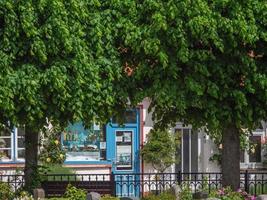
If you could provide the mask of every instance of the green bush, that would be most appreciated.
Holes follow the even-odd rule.
[[[163,193],[158,194],[160,195],[150,194],[142,198],[142,200],[175,200],[176,198],[174,195],[168,192],[161,192]]]
[[[148,134],[147,137],[147,142],[144,146],[140,153],[145,162],[150,163],[153,167],[155,169],[159,172],[163,172],[169,167],[173,164],[178,162],[175,157],[175,147],[179,145],[178,140],[178,138],[174,138],[167,129],[165,130],[152,129]]]
[[[0,182],[0,199],[3,200],[12,200],[14,198],[14,194],[10,186],[9,185],[9,184],[2,182]]]
[[[85,190],[81,189],[79,189],[69,184],[67,187],[66,191],[64,196],[70,200],[85,200],[86,198],[86,196],[87,192]]]
[[[61,130],[59,126],[55,125],[54,126],[50,128],[44,129],[44,136],[46,139],[44,140],[43,147],[39,155],[39,160],[44,164],[63,164],[66,158],[66,151],[64,151],[62,147],[60,142],[60,138],[61,134],[60,135]]]
[[[179,194],[180,199],[185,200],[191,200],[193,199],[193,195],[192,191],[189,186],[188,184],[184,184],[183,186],[182,184],[181,190],[182,188],[180,195]]]
[[[63,165],[59,164],[49,164],[51,165],[47,165],[45,166],[48,174],[75,174],[75,172],[70,168],[64,167]]]
[[[18,194],[16,199],[14,200],[34,200],[32,195],[30,194],[26,191],[20,191]]]
[[[49,174],[59,174],[70,175],[68,176],[62,176],[64,177],[56,176],[55,177],[51,176],[51,177],[49,176],[48,180],[53,180],[58,181],[63,180],[61,179],[62,177],[64,181],[65,180],[71,181],[78,180],[80,179],[74,178],[76,177],[71,175],[75,175],[75,173],[72,169],[65,167],[60,164],[52,164],[50,165],[46,165],[42,166],[43,169],[41,173],[44,174],[44,173]]]
[[[119,198],[117,197],[108,196],[104,196],[100,198],[102,199],[100,200],[119,200]]]

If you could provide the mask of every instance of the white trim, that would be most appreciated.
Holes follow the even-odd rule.
[[[13,132],[12,129],[9,136],[0,136],[1,139],[10,139],[10,147],[6,147],[0,148],[0,150],[10,150],[10,159],[8,158],[9,159],[2,158],[0,162],[2,161],[6,162],[10,162],[14,160],[14,149],[13,140],[14,142],[13,137],[14,139],[13,134]]]
[[[190,173],[192,169],[192,165],[191,167],[192,163],[191,162],[192,157],[191,153],[192,155],[191,147],[192,149],[191,135],[191,129],[189,129],[189,171]]]
[[[176,129],[181,129],[181,171],[183,174],[184,170],[183,171],[184,167],[184,161],[183,146],[183,142],[184,144],[183,140],[183,136],[184,132],[183,134],[183,129],[179,128]]]
[[[201,138],[199,132],[198,135],[198,161],[197,159],[198,167],[198,171],[201,171],[200,168],[201,170],[200,165],[200,160],[202,151]]]
[[[18,157],[17,146],[18,148],[18,143],[17,138],[18,128],[14,128],[14,138],[15,148],[13,148],[15,152],[15,154],[14,152],[15,158],[12,160],[16,161]]]

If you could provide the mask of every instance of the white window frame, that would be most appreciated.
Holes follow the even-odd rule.
[[[134,158],[134,133],[135,133],[133,129],[129,129],[123,130],[118,129],[116,130],[115,131],[115,152],[116,166],[116,170],[119,171],[133,171],[134,169],[134,161],[135,163]],[[131,152],[132,150],[131,155],[132,153],[131,169],[118,169],[117,164],[117,132],[131,132],[132,136],[131,137],[132,142],[131,140]]]
[[[244,162],[240,162],[240,167],[244,169],[250,168],[254,169],[255,168],[259,168],[263,167],[262,162],[250,162],[249,157],[249,153],[246,149],[244,152]],[[252,136],[256,136],[265,137],[265,132],[262,130],[258,130],[260,131],[254,131],[252,132]],[[261,161],[263,161],[262,152],[261,150]]]
[[[10,159],[3,159],[3,157],[0,161],[1,162],[10,162],[14,160],[14,142],[13,144],[14,138],[14,133],[13,135],[14,130],[12,130],[10,134],[10,136],[0,136],[1,139],[10,139],[10,147],[0,148],[0,150],[9,150],[11,151],[11,155]]]
[[[24,138],[22,137],[24,136],[19,136],[18,133],[18,128],[15,128],[14,135],[15,139],[14,137],[15,146],[15,150],[14,148],[15,152],[15,161],[17,161],[24,162],[25,160],[25,158],[19,158],[18,155],[18,151],[21,150],[25,150],[25,143],[23,148],[22,148],[18,146],[18,139]],[[24,137],[25,139],[25,134]]]
[[[16,127],[11,130],[10,136],[0,136],[0,138],[10,138],[11,141],[9,142],[11,143],[10,148],[0,148],[0,150],[11,150],[11,158],[9,159],[2,159],[0,160],[0,164],[3,163],[9,163],[20,162],[24,162],[25,160],[25,158],[18,158],[18,150],[25,150],[25,146],[24,148],[19,148],[18,145],[18,138],[22,138],[24,136],[18,136],[18,127],[17,129]]]

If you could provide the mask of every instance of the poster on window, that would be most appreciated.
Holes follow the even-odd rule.
[[[124,139],[124,142],[131,142],[132,141],[132,137],[130,136],[132,136],[131,132],[124,132],[124,137],[123,135]]]
[[[71,124],[64,130],[64,131],[62,135],[63,139],[62,147],[66,152],[66,161],[98,161],[101,159],[100,154],[100,150],[107,148],[104,146],[103,139],[103,134],[101,128],[100,130],[100,125],[95,125],[89,128],[85,128],[81,121],[77,123]]]
[[[117,170],[131,170],[132,168],[132,131],[117,131],[116,134],[116,158]]]
[[[117,148],[117,169],[125,169],[123,170],[128,169],[132,169],[132,149],[131,145],[118,145]]]

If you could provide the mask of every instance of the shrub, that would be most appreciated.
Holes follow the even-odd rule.
[[[160,195],[150,194],[142,198],[142,200],[175,200],[176,198],[174,195],[168,192],[161,192],[163,193],[158,194]]]
[[[170,133],[168,130],[159,130],[153,129],[148,133],[147,138],[147,142],[144,146],[140,153],[145,162],[150,163],[153,167],[155,169],[160,172],[163,172],[169,167],[173,164],[178,162],[178,160],[176,160],[175,153],[175,147],[178,146],[178,138],[174,138]]]
[[[44,164],[63,164],[65,160],[66,156],[66,151],[63,150],[60,142],[61,130],[59,126],[55,125],[54,126],[44,129],[43,137],[44,136],[42,147],[39,156],[39,160]]]
[[[105,196],[101,197],[101,200],[119,200],[119,198],[110,196]]]
[[[70,200],[85,200],[86,198],[86,196],[87,192],[85,190],[81,189],[79,189],[69,184],[67,187],[66,191],[64,196]]]
[[[49,165],[46,165],[42,166],[43,170],[42,168],[41,174],[61,174],[68,175],[62,178],[66,179],[65,178],[70,181],[79,180],[76,176],[76,178],[75,180],[75,176],[71,176],[75,174],[75,172],[70,168],[65,167],[60,164],[53,164]],[[60,181],[62,177],[58,176],[52,177],[54,176],[50,176],[46,177],[49,181],[50,179],[53,180]]]
[[[70,168],[65,167],[60,164],[52,164],[48,165],[45,165],[46,169],[46,173],[51,174],[75,174],[75,172]]]
[[[9,185],[9,184],[2,182],[0,182],[0,199],[3,200],[12,200],[14,196],[14,194],[10,186]]]
[[[152,194],[149,194],[146,196],[141,199],[143,200],[158,200],[158,197],[154,194],[150,193]]]
[[[192,200],[193,198],[192,190],[190,188],[188,184],[184,184],[186,185],[183,185],[181,189],[182,189],[180,195],[179,194],[180,199],[185,200]]]
[[[32,196],[32,194],[31,196],[28,192],[24,191],[20,191],[22,192],[19,192],[18,196],[13,200],[34,200]]]

